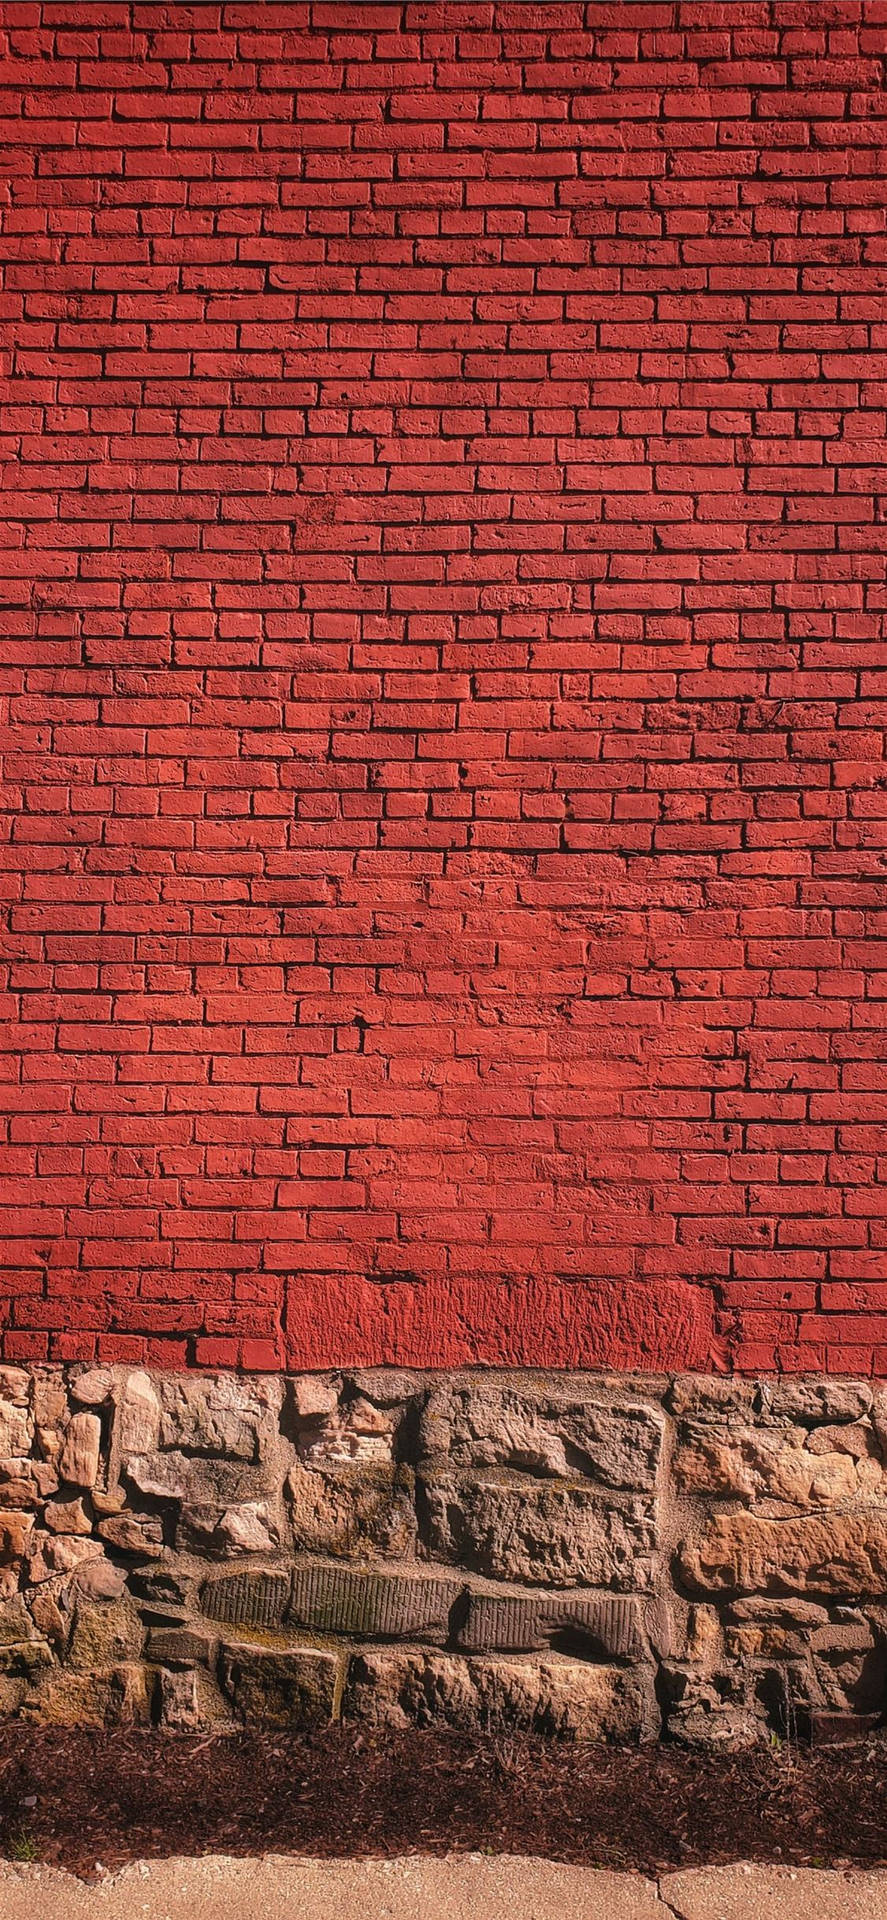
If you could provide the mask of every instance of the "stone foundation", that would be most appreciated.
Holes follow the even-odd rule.
[[[74,1366],[0,1369],[0,1712],[34,1722],[106,1724],[158,1720],[169,1727],[317,1725],[339,1715],[394,1727],[434,1724],[634,1741],[664,1736],[703,1745],[862,1735],[882,1717],[887,1626],[887,1394],[862,1383],[806,1377],[793,1382],[515,1373],[297,1375],[173,1374]]]

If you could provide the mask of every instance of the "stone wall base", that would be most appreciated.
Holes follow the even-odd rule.
[[[340,1715],[392,1727],[432,1724],[632,1741],[666,1737],[705,1746],[860,1736],[881,1722],[887,1635],[887,1394],[863,1383],[806,1376],[793,1381],[491,1372],[420,1375],[392,1371],[293,1376],[153,1374],[118,1367],[0,1367],[0,1714],[38,1723],[113,1724],[154,1720],[179,1731],[230,1725],[315,1726]]]

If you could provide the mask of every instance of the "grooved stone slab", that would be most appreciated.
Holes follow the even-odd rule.
[[[571,1631],[611,1657],[627,1657],[638,1652],[641,1640],[638,1602],[631,1597],[619,1595],[498,1595],[473,1593],[468,1600],[466,1616],[457,1636],[458,1644],[467,1650],[498,1649],[512,1651],[539,1650],[554,1633]]]
[[[205,1581],[200,1594],[200,1610],[208,1617],[229,1624],[267,1628],[281,1625],[289,1591],[289,1576],[270,1573],[246,1571],[242,1573]]]
[[[461,1588],[460,1583],[446,1579],[382,1572],[368,1572],[316,1565],[296,1568],[288,1616],[292,1623],[310,1627],[319,1632],[377,1636],[388,1640],[432,1633],[446,1637],[450,1611]]]

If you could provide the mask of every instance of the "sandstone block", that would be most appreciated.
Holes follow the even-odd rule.
[[[105,1519],[99,1523],[98,1532],[102,1540],[119,1552],[141,1558],[157,1558],[163,1553],[163,1525],[159,1516],[152,1514],[138,1514],[125,1512]]]
[[[160,1724],[170,1732],[191,1733],[200,1731],[204,1725],[198,1692],[197,1675],[193,1668],[169,1668],[159,1675]]]
[[[34,1522],[33,1515],[18,1509],[0,1510],[0,1556],[16,1559],[21,1557],[27,1549]]]
[[[200,1589],[200,1606],[203,1613],[213,1619],[233,1625],[258,1628],[275,1628],[281,1626],[289,1597],[290,1577],[287,1573],[245,1572],[207,1580]]]
[[[0,1458],[9,1462],[25,1460],[30,1451],[33,1434],[33,1422],[28,1404],[18,1402],[4,1396],[0,1400]]]
[[[211,1653],[212,1643],[207,1635],[187,1628],[153,1628],[148,1635],[146,1655],[149,1660],[167,1666],[186,1668],[208,1663]]]
[[[387,1571],[357,1572],[347,1568],[315,1566],[296,1566],[287,1617],[295,1624],[313,1628],[316,1632],[385,1639],[427,1638],[446,1639],[450,1612],[460,1590],[459,1582],[426,1574],[417,1575]]]
[[[655,1487],[664,1426],[660,1409],[639,1404],[614,1405],[592,1397],[582,1398],[543,1389],[534,1394],[524,1388],[471,1385],[453,1389],[446,1404],[449,1458],[455,1467],[507,1467],[522,1473],[554,1478],[588,1477],[614,1488],[642,1491]],[[425,1433],[432,1434],[441,1409],[431,1407]]]
[[[92,1413],[83,1412],[74,1415],[70,1421],[61,1451],[60,1464],[61,1478],[68,1484],[90,1489],[96,1484],[99,1468],[102,1430],[100,1419]]]
[[[365,1556],[374,1552],[405,1559],[414,1552],[417,1539],[417,1522],[414,1501],[414,1476],[411,1468],[388,1463],[350,1464],[326,1469],[308,1468],[299,1460],[291,1469],[286,1484],[294,1546],[299,1551],[341,1557]]]
[[[160,1378],[160,1441],[163,1448],[255,1463],[262,1459],[276,1433],[283,1386],[277,1379],[228,1373],[210,1376],[190,1375]]]
[[[887,1584],[887,1511],[864,1510],[777,1520],[744,1512],[717,1515],[706,1523],[698,1543],[685,1543],[680,1553],[680,1571],[688,1586],[695,1592],[818,1594],[854,1597],[882,1595]]]
[[[133,1371],[127,1376],[117,1411],[115,1438],[120,1455],[154,1453],[159,1443],[161,1415],[160,1401],[149,1376],[142,1371]]]
[[[785,1506],[803,1511],[860,1499],[887,1506],[887,1479],[872,1428],[849,1423],[846,1427],[744,1427],[684,1426],[674,1457],[673,1472],[677,1490],[708,1499],[720,1496],[734,1497],[752,1505],[778,1510]]]
[[[239,1717],[251,1725],[306,1728],[323,1724],[331,1718],[334,1706],[339,1663],[335,1655],[312,1649],[270,1651],[243,1645],[227,1645],[221,1649],[219,1669],[221,1685]]]
[[[468,1651],[529,1651],[542,1649],[557,1635],[581,1644],[584,1653],[600,1658],[638,1658],[643,1651],[641,1606],[635,1598],[623,1595],[574,1593],[568,1594],[496,1594],[472,1592],[468,1595],[466,1609],[456,1637],[460,1647]]]
[[[350,1663],[343,1702],[343,1714],[392,1727],[447,1725],[468,1731],[506,1729],[592,1740],[617,1739],[632,1741],[648,1736],[656,1725],[652,1689],[621,1669],[553,1657],[547,1660],[469,1659],[431,1652],[370,1650],[355,1656]]]
[[[481,1575],[536,1585],[610,1587],[641,1590],[651,1586],[656,1538],[655,1509],[652,1498],[627,1497],[620,1503],[600,1498],[593,1488],[549,1482],[530,1484],[446,1480],[425,1486],[428,1533],[432,1551]]]
[[[87,1406],[97,1406],[110,1403],[114,1394],[116,1378],[113,1368],[108,1367],[73,1369],[70,1381],[70,1394],[75,1403]]]

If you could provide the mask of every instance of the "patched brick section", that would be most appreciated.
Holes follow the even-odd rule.
[[[883,531],[887,462],[882,181],[876,148],[887,102],[884,0],[630,0],[419,0],[126,4],[119,0],[0,0],[4,203],[0,210],[0,301],[9,344],[0,382],[0,827],[4,866],[0,935],[0,1358],[274,1373],[361,1365],[884,1374],[887,1364],[883,1023],[885,663]],[[410,1543],[411,1486],[310,1503],[293,1482],[305,1542]],[[595,1581],[622,1526],[627,1564],[650,1549],[644,1504],[584,1518]],[[506,1568],[500,1514],[474,1493],[460,1553],[472,1567]],[[248,1467],[262,1437],[247,1406],[240,1447],[221,1404],[203,1436]],[[90,1490],[94,1402],[70,1448],[71,1489]],[[244,1517],[249,1541],[278,1550],[290,1510]],[[196,1513],[186,1489],[193,1550],[235,1524]],[[170,1386],[160,1416],[185,1444],[187,1405]],[[538,1493],[548,1536],[574,1524]]]

